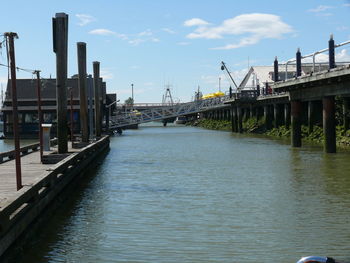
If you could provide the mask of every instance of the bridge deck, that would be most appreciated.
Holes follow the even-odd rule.
[[[40,152],[36,151],[21,157],[22,175],[22,186],[31,186],[36,180],[42,174],[48,169],[55,164],[40,164]],[[16,181],[15,160],[11,160],[0,164],[0,208],[2,207],[2,203],[7,201],[12,196],[16,193]],[[80,150],[78,149],[72,149],[71,144],[69,144],[69,152],[75,152]],[[51,147],[52,150],[55,150],[55,147]]]

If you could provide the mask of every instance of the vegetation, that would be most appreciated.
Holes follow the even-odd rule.
[[[134,102],[133,98],[129,97],[129,98],[125,100],[125,104],[128,105],[133,105],[134,103]]]
[[[248,133],[254,133],[265,134],[272,137],[285,138],[289,138],[291,135],[291,130],[285,126],[281,126],[277,128],[273,128],[270,130],[266,130],[265,126],[265,122],[264,118],[260,118],[257,122],[256,118],[250,118],[243,122],[243,132]],[[190,125],[197,126],[209,129],[216,130],[231,131],[231,121],[221,120],[202,119],[188,124]],[[308,127],[303,125],[302,128],[302,136],[303,140],[316,143],[323,143],[324,139],[323,128],[316,125],[313,127],[313,131],[309,134]],[[350,146],[350,130],[345,131],[341,124],[336,127],[337,144],[341,146]]]

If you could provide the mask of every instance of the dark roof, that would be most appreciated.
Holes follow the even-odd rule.
[[[37,100],[37,83],[36,79],[17,79],[16,83],[17,93],[17,98],[20,102],[20,100]],[[42,84],[41,93],[42,100],[56,100],[56,79],[41,79]],[[67,87],[73,87],[73,99],[79,99],[79,95],[78,80],[77,78],[67,78]],[[9,81],[7,87],[5,97],[5,101],[12,101],[12,88],[11,81]],[[106,84],[103,81],[102,84],[102,94],[105,95]],[[67,95],[69,99],[69,94],[67,94]],[[102,77],[100,80],[102,81]]]

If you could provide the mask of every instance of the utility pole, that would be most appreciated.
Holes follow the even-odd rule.
[[[66,87],[67,79],[67,61],[68,39],[68,15],[64,13],[56,13],[56,15],[53,19],[53,49],[56,54],[56,83],[57,105],[57,127],[58,149],[58,154],[67,153],[68,151],[67,128],[67,85]]]
[[[88,124],[87,103],[87,96],[86,87],[87,82],[86,63],[86,43],[82,42],[78,42],[77,45],[78,63],[79,83],[80,105],[80,118],[82,137],[82,142],[88,142],[89,138]]]
[[[12,94],[13,124],[13,128],[15,148],[15,156],[16,174],[16,178],[17,190],[20,190],[22,187],[21,166],[20,151],[20,146],[18,126],[18,115],[17,100],[16,77],[15,51],[14,48],[14,38],[18,38],[17,33],[9,32],[4,34],[7,39],[9,48],[8,52],[9,54],[10,63],[11,79]]]
[[[42,162],[43,152],[43,141],[42,122],[42,118],[41,99],[41,87],[40,72],[41,71],[37,70],[33,72],[36,74],[37,80],[37,95],[38,111],[38,115],[39,131],[39,135],[40,153],[40,162]]]
[[[134,108],[134,88],[133,90],[134,84],[131,84],[132,90],[132,109],[131,110],[135,109]]]
[[[95,61],[94,63],[93,61],[94,84],[94,99],[95,105],[94,103],[95,109],[95,130],[96,138],[99,138],[101,135],[101,115],[100,96],[100,62]]]

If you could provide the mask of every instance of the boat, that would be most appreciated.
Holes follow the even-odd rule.
[[[185,124],[187,122],[187,118],[184,116],[180,116],[176,117],[176,118],[174,122],[176,124]]]

